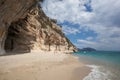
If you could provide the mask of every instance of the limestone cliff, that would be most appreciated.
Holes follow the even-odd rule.
[[[34,50],[49,51],[76,51],[76,47],[68,40],[62,32],[62,27],[57,25],[56,22],[56,20],[51,19],[45,15],[42,9],[41,8],[38,3],[38,0],[1,0],[0,3],[0,54],[1,54],[5,53],[4,49],[5,50],[8,52],[30,52]]]

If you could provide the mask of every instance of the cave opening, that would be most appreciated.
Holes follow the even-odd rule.
[[[29,35],[26,36],[25,32],[26,34],[28,32],[26,28],[25,29],[25,25],[24,22],[25,24],[24,20],[19,20],[19,21],[11,23],[11,24],[8,29],[7,36],[5,41],[5,45],[4,48],[7,53],[26,53],[30,52],[30,47],[31,49],[30,45],[30,41],[29,37],[26,37]]]

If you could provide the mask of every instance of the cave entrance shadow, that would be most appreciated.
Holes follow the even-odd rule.
[[[5,42],[5,48],[4,46],[6,53],[5,55],[11,55],[20,54],[29,53],[30,52],[30,48],[29,43],[30,42],[28,39],[28,42],[26,38],[25,40],[25,38],[22,31],[19,30],[24,30],[21,28],[25,28],[24,27],[20,21],[22,20],[19,20],[19,21],[11,23],[11,24],[8,29],[7,36]]]

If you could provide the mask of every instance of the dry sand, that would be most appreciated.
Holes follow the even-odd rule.
[[[82,80],[85,76],[89,74],[90,70],[90,68],[86,67],[84,64],[79,62],[77,57],[75,57],[69,54],[62,54],[61,52],[57,53],[49,52],[37,52],[35,53],[30,53],[15,55],[4,56],[0,56],[0,80]]]

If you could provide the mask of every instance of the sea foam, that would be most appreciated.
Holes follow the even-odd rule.
[[[91,68],[92,68],[90,74],[89,72],[88,76],[87,76],[82,80],[112,80],[108,78],[108,73],[101,72],[99,68],[100,68],[100,66],[94,65],[86,65]]]

